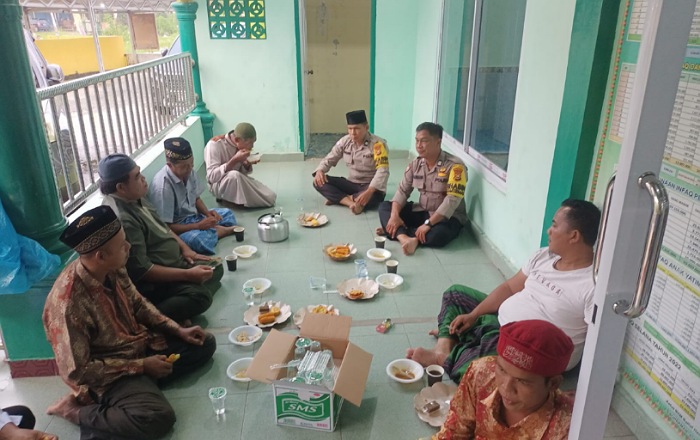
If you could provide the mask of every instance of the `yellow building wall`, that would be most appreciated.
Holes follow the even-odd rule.
[[[58,64],[62,69],[65,75],[84,74],[98,72],[99,68],[93,37],[78,37],[76,38],[41,40],[36,40],[37,46],[48,62],[52,64]],[[121,36],[105,36],[99,38],[105,71],[127,66],[124,41]]]

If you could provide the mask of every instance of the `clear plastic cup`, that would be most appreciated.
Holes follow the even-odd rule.
[[[212,403],[214,411],[217,416],[224,414],[225,410],[225,400],[227,393],[226,388],[222,387],[214,387],[209,389],[209,393],[208,394]]]

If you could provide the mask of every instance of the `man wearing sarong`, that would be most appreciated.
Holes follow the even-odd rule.
[[[392,200],[381,203],[378,210],[381,227],[377,229],[377,234],[385,234],[391,239],[399,240],[404,255],[413,255],[419,246],[434,247],[438,248],[446,245],[458,236],[462,228],[468,222],[464,198],[467,179],[467,169],[458,158],[442,150],[441,145],[443,129],[439,124],[424,121],[416,129],[416,150],[418,157],[410,162]],[[407,201],[415,188],[420,193],[418,203]]]
[[[253,170],[253,164],[248,160],[257,139],[255,127],[248,123],[239,123],[234,129],[225,135],[215,137],[209,141],[205,148],[206,174],[210,189],[218,201],[225,201],[248,208],[269,207],[274,206],[277,194],[261,182],[249,176]]]
[[[194,251],[185,243],[159,218],[157,213],[146,197],[148,186],[136,163],[124,154],[113,154],[102,159],[98,165],[98,172],[101,178],[100,187],[104,195],[103,204],[110,206],[120,219],[131,247],[126,267],[129,275],[139,292],[149,300],[164,314],[177,322],[186,323],[189,318],[201,314],[210,307],[214,293],[218,290],[223,273],[223,269],[220,265],[215,268],[195,263],[210,261],[211,259]]]
[[[110,207],[103,205],[86,212],[73,221],[61,235],[60,240],[77,251],[80,256],[61,272],[47,298],[43,315],[44,328],[55,355],[59,374],[72,391],[47,409],[48,414],[60,416],[80,426],[81,440],[134,440],[159,438],[171,430],[176,418],[174,411],[158,387],[197,369],[210,360],[216,348],[215,338],[198,326],[185,328],[163,315],[135,289],[124,267],[129,257],[130,245],[120,222]]]
[[[440,432],[433,436],[433,440],[472,439],[483,440],[567,440],[574,401],[559,390],[563,374],[573,350],[573,343],[566,334],[549,322],[538,320],[526,320],[507,324],[502,327],[497,347],[498,356],[491,356],[475,360],[468,369],[450,403],[450,408]]]
[[[215,253],[214,249],[219,239],[232,234],[236,220],[231,210],[226,208],[217,208],[209,210],[200,197],[205,188],[201,184],[193,168],[194,160],[190,142],[183,138],[169,138],[164,141],[166,164],[154,177],[149,188],[149,199],[155,208],[160,218],[194,251],[202,254],[211,255]]]
[[[0,409],[0,440],[58,440],[57,436],[33,429],[35,425],[36,420],[34,415],[30,409],[24,406],[14,406]]]
[[[462,285],[453,285],[443,293],[441,310],[438,316],[438,329],[429,332],[438,338],[434,349],[410,348],[406,356],[426,366],[432,364],[441,364],[453,380],[457,382],[474,359],[494,354],[498,343],[499,327],[511,322],[532,319],[545,320],[555,325],[571,338],[575,346],[567,370],[572,368],[581,360],[587,329],[592,320],[594,283],[592,277],[593,248],[597,235],[600,212],[592,203],[582,200],[566,199],[557,211],[548,230],[549,245],[537,251],[518,273],[497,287],[488,295]]]
[[[370,133],[366,115],[364,110],[357,110],[346,113],[346,118],[348,134],[340,139],[313,172],[314,182],[314,188],[325,197],[327,205],[340,204],[347,207],[356,215],[361,213],[366,209],[372,209],[376,207],[384,200],[389,174],[388,148],[386,140]],[[348,178],[331,176],[325,174],[342,159],[349,170]]]

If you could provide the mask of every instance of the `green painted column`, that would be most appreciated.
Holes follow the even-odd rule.
[[[36,240],[52,253],[63,254],[69,250],[59,242],[58,237],[67,224],[62,212],[52,170],[48,143],[44,130],[33,78],[30,69],[21,23],[21,10],[18,0],[0,0],[0,58],[4,66],[0,71],[0,199],[9,217],[18,233]]]
[[[21,22],[21,9],[17,0],[0,0],[0,58],[4,66],[0,71],[0,199],[13,225],[18,233],[36,240],[52,253],[61,254],[65,260],[72,252],[59,242],[58,237],[67,224],[61,210],[58,192],[55,186],[47,139],[43,128],[42,117],[29,64]],[[54,355],[46,339],[41,318],[44,302],[56,276],[38,282],[26,293],[15,295],[0,295],[0,322],[13,375],[15,362],[38,360],[44,366]],[[43,374],[51,374],[52,368],[47,368]],[[42,368],[34,366],[33,370],[37,372]]]
[[[204,139],[205,145],[213,136],[213,125],[215,117],[207,108],[205,103],[202,98],[202,93],[199,69],[198,64],[198,55],[194,21],[196,17],[196,12],[198,8],[198,4],[194,2],[175,2],[170,5],[177,15],[182,51],[190,53],[194,62],[193,67],[193,79],[195,92],[197,96],[196,107],[192,113],[201,118],[204,135]]]
[[[556,211],[565,198],[585,199],[588,182],[596,145],[596,141],[615,37],[615,32],[621,0],[577,0],[572,31],[566,80],[554,153],[550,176],[550,180],[541,235],[541,245],[546,246],[548,241],[547,230]]]

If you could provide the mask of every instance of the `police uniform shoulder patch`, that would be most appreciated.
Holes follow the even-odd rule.
[[[383,142],[379,141],[376,141],[373,146],[373,157],[375,164],[375,169],[383,168],[387,168],[389,165],[388,157],[388,153],[385,146]]]
[[[451,168],[449,175],[447,189],[447,195],[459,197],[463,197],[465,193],[466,189],[467,177],[467,170],[463,165],[459,164],[454,164]]]

